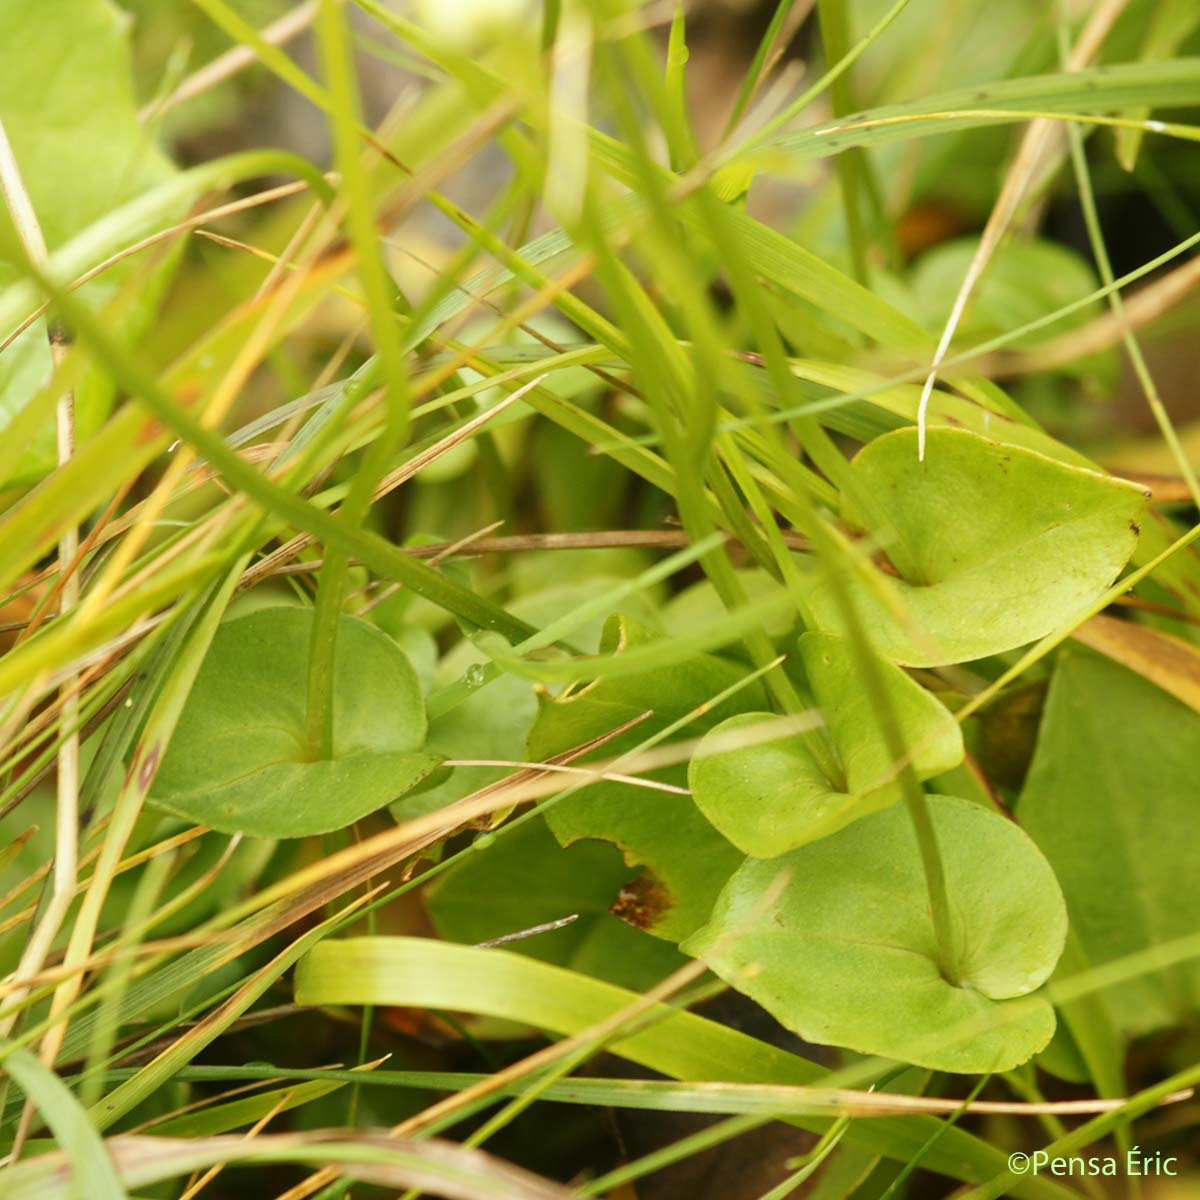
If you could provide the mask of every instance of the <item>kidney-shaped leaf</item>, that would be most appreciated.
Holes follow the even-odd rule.
[[[386,634],[365,622],[344,615],[339,621],[333,686],[334,748],[329,760],[306,761],[304,750],[308,650],[312,610],[294,607],[272,607],[228,621],[219,628],[195,682],[152,789],[151,800],[163,808],[221,831],[269,837],[298,837],[342,828],[401,795],[438,765],[438,756],[419,753],[426,734],[426,718],[419,683],[406,657]]]
[[[705,737],[690,764],[688,779],[695,803],[718,830],[743,851],[758,858],[772,858],[833,833],[866,814],[888,807],[902,796],[899,783],[889,778],[895,766],[869,690],[865,685],[849,640],[829,634],[807,632],[799,639],[800,654],[845,781],[830,781],[799,737],[742,746],[734,745],[738,729],[770,720],[770,713],[744,714],[726,720]],[[951,715],[933,696],[893,664],[879,658],[876,667],[891,712],[917,776],[923,780],[952,769],[963,759],[962,733]]]
[[[518,675],[502,673],[485,687],[474,690],[459,703],[431,719],[426,746],[450,760],[463,759],[511,761],[522,759],[528,733],[539,708],[532,682]],[[621,583],[617,577],[595,574],[517,597],[508,607],[513,615],[539,629],[571,613],[604,589]],[[511,769],[504,766],[448,767],[446,776],[430,781],[395,804],[391,811],[399,822],[438,809],[504,777]],[[439,688],[459,680],[487,662],[487,656],[467,638],[453,646],[437,666],[432,686]],[[601,616],[570,633],[573,644],[593,653],[599,646],[605,619]],[[645,605],[648,618],[653,608]]]
[[[951,982],[940,971],[921,860],[908,811],[899,805],[868,816],[832,836],[771,861],[747,860],[725,887],[709,924],[682,946],[808,1041],[841,1046],[945,1071],[972,1073],[1010,1070],[1047,1045],[1056,1026],[1052,1006],[1042,996],[1031,996],[1052,972],[1062,950],[1067,927],[1064,903],[1052,870],[1030,839],[1013,823],[974,803],[947,797],[928,798],[944,863],[953,916],[956,958]]]
[[[851,529],[866,536],[891,560],[884,567],[864,566],[853,579],[858,611],[877,649],[892,660],[911,666],[945,665],[980,658],[1028,643],[1080,616],[1115,581],[1134,549],[1147,493],[1131,483],[1054,460],[1030,450],[996,442],[960,429],[929,429],[925,460],[918,462],[916,429],[904,428],[875,439],[860,452],[853,465],[858,497],[872,509],[868,513],[843,494],[842,516]],[[810,604],[822,629],[845,633],[843,606],[821,563],[809,565]]]

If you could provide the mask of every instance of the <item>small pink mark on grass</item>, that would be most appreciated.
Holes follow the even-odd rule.
[[[161,755],[161,743],[155,742],[141,759],[137,767],[137,779],[139,787],[143,792],[147,792],[155,776]]]

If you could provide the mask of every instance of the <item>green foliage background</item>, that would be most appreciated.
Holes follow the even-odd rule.
[[[375,1196],[837,1198],[1183,1196],[1194,1190],[1200,946],[1195,768],[1200,748],[1200,413],[1195,409],[1200,10],[1179,0],[987,4],[860,0],[647,4],[626,0],[458,0],[454,3],[0,0],[0,959],[0,1195],[7,1197]],[[1026,1154],[1123,1162],[1133,1146],[1172,1166],[1145,1186],[1013,1168]]]

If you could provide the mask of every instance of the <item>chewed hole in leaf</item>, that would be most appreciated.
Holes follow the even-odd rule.
[[[950,981],[940,968],[920,856],[908,812],[901,805],[867,816],[832,836],[771,861],[748,859],[725,887],[708,924],[682,946],[804,1038],[951,1072],[989,1072],[1013,1069],[1046,1046],[1056,1023],[1051,1003],[1036,993],[1054,969],[1065,942],[1067,922],[1064,902],[1052,869],[1030,839],[1015,824],[974,803],[949,797],[928,798],[943,859],[953,915],[956,959]]]
[[[418,680],[407,659],[390,636],[363,621],[346,616],[339,619],[333,688],[334,746],[330,759],[307,762],[304,750],[309,635],[313,618],[311,609],[272,606],[229,621],[219,628],[196,679],[149,797],[158,806],[221,831],[268,837],[299,837],[340,828],[396,799],[438,766],[438,756],[420,752],[426,735],[426,716]]]
[[[1117,578],[1133,551],[1147,493],[1128,482],[1055,460],[1031,450],[995,442],[961,429],[929,429],[925,461],[918,461],[916,430],[906,427],[873,440],[854,459],[856,494],[870,512],[844,494],[841,511],[847,526],[892,564],[887,571],[864,560],[847,576],[861,620],[877,649],[888,658],[909,666],[934,666],[973,660],[1029,643],[1081,615]],[[846,632],[843,602],[820,564],[808,567],[808,600],[822,629]]]
[[[561,845],[568,846],[585,839],[599,839],[617,845],[629,866],[645,867],[659,885],[653,897],[636,895],[616,912],[638,927],[673,942],[687,936],[706,920],[722,884],[741,862],[743,855],[704,818],[688,796],[604,780],[547,808],[545,820]],[[544,760],[636,720],[637,725],[605,744],[596,756],[616,759],[689,714],[697,714],[681,734],[701,734],[730,715],[766,704],[766,692],[758,681],[727,694],[747,674],[744,665],[717,655],[699,653],[660,669],[601,678],[580,689],[554,697],[542,694],[525,753],[530,760]],[[609,620],[601,649],[615,653],[649,644],[656,636],[625,616]],[[673,766],[647,772],[645,777],[678,786],[685,782],[685,768]]]
[[[769,723],[770,713],[736,715],[715,728],[702,742],[689,768],[689,783],[696,804],[718,830],[743,851],[760,858],[772,858],[833,833],[858,818],[893,804],[902,795],[895,779],[897,765],[882,729],[881,720],[849,640],[829,634],[809,633],[800,638],[800,654],[846,783],[841,787],[827,777],[803,740],[797,737],[737,747],[737,731]],[[892,663],[879,659],[874,663],[885,701],[918,778],[925,779],[953,768],[963,759],[961,730],[943,705]]]

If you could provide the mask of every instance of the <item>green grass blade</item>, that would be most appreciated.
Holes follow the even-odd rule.
[[[560,1034],[576,1034],[637,1000],[635,994],[596,980],[510,953],[412,938],[378,938],[327,941],[297,966],[296,1002],[307,1005],[384,1004],[480,1013],[533,1025]],[[689,1012],[678,1011],[646,1030],[615,1044],[615,1053],[676,1078],[801,1084],[819,1083],[825,1072],[812,1063]],[[956,1128],[932,1148],[925,1165],[961,1180],[983,1181],[1004,1156]],[[885,1119],[854,1124],[848,1138],[905,1162],[938,1126],[936,1119]],[[1066,1193],[1050,1180],[1030,1180],[1022,1194],[1028,1197],[1063,1197]],[[803,1126],[821,1132],[829,1122],[803,1119]]]
[[[4,1070],[19,1085],[41,1114],[63,1150],[71,1169],[71,1177],[66,1183],[64,1195],[92,1200],[126,1200],[127,1194],[99,1135],[76,1098],[62,1082],[28,1050],[10,1048],[2,1053]],[[0,1171],[0,1192],[7,1191]]]
[[[282,975],[344,919],[347,914],[361,906],[361,898],[299,937],[261,968],[228,1001],[198,1024],[184,1033],[135,1075],[121,1084],[94,1106],[89,1115],[99,1129],[106,1129],[156,1091],[185,1064],[229,1028],[236,1019],[251,1008]]]
[[[1100,114],[1119,112],[1140,106],[1182,108],[1200,104],[1200,58],[1182,58],[1163,63],[1139,63],[1095,68],[1070,74],[1035,76],[984,84],[943,93],[930,98],[868,110],[808,129],[776,135],[748,153],[799,159],[828,157],[851,147],[868,146],[979,127],[990,123],[1029,119],[1037,115]]]
[[[236,486],[268,512],[285,519],[323,541],[363,560],[382,576],[402,583],[471,623],[520,639],[535,631],[495,605],[406,554],[378,534],[345,528],[340,520],[306,500],[272,482],[232,450],[221,436],[204,426],[171,399],[160,385],[115,344],[98,321],[41,274],[27,269],[40,276],[41,285],[87,341],[96,357],[161,420]]]

